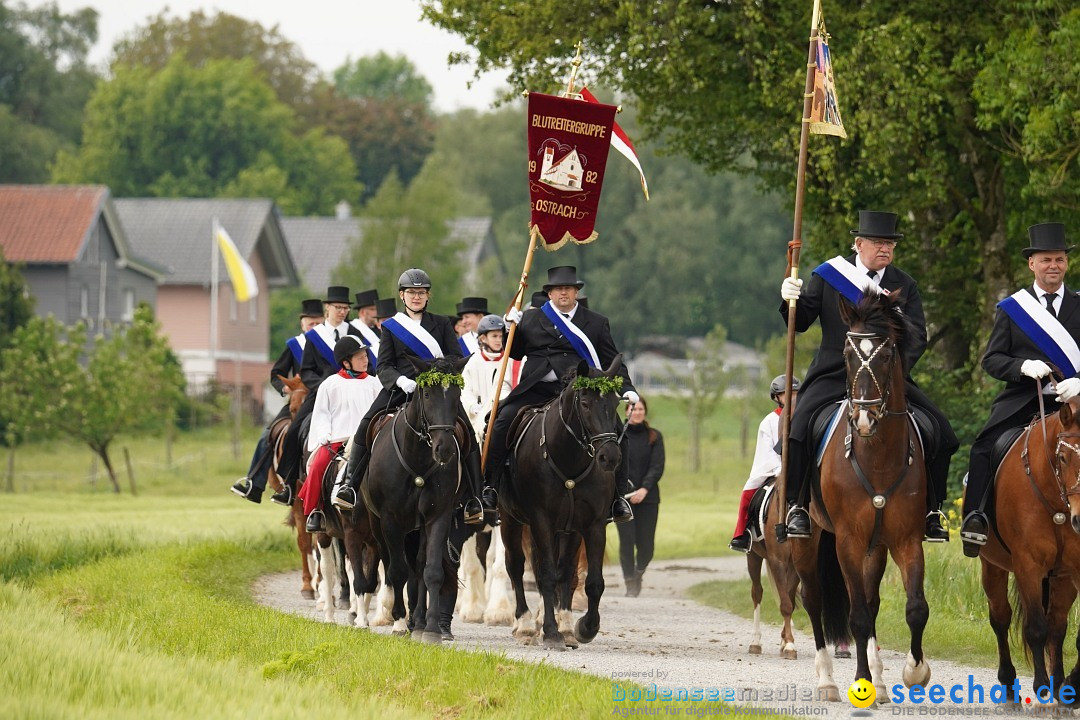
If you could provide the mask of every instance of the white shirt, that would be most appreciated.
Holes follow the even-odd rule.
[[[339,335],[338,339],[344,337],[348,332],[348,323],[342,323],[336,326],[331,326],[328,321],[323,321],[325,322],[315,326],[313,329],[319,336],[327,346],[332,351],[337,341],[334,337],[334,331],[337,330]]]
[[[580,304],[576,303],[570,311],[564,313],[561,311],[552,303],[552,308],[566,318],[568,322],[572,322],[572,321]],[[545,376],[541,378],[540,382],[553,382],[558,380],[554,370],[550,370]]]
[[[773,411],[763,418],[759,425],[755,453],[749,478],[743,490],[755,489],[764,484],[767,479],[778,475],[781,469],[781,456],[774,450],[779,440],[779,422],[780,416],[778,412]]]
[[[369,375],[364,378],[347,378],[335,373],[324,380],[318,389],[311,417],[307,447],[310,452],[324,443],[344,441],[353,436],[361,421],[382,389],[381,384],[376,377]]]
[[[1056,292],[1052,293],[1058,297],[1054,301],[1054,315],[1060,314],[1062,307],[1065,290],[1064,282],[1062,283]],[[1033,285],[1033,289],[1038,300],[1041,305],[1046,306],[1044,295],[1048,292],[1040,287],[1037,281]]]
[[[494,390],[498,377],[499,367],[501,363],[501,354],[494,359],[487,359],[482,350],[471,355],[462,372],[464,386],[461,396],[461,402],[470,420],[477,438],[483,438],[485,423],[485,416],[490,410],[494,396]],[[508,365],[504,378],[500,398],[505,399],[511,391],[512,366]],[[509,363],[516,362],[510,359]]]
[[[856,252],[855,259],[855,266],[859,273],[863,275],[868,276],[870,269],[863,264],[859,255]],[[875,283],[880,284],[883,277],[884,269],[875,271],[875,275],[871,278]]]

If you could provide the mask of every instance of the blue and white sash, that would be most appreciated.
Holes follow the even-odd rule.
[[[540,308],[556,328],[571,345],[577,354],[594,369],[601,369],[599,358],[591,341],[580,328],[576,326],[553,307],[550,300]]]
[[[333,347],[335,342],[333,338],[333,329],[324,324],[320,324],[308,331],[306,335],[308,342],[311,342],[327,363],[335,369],[339,367],[334,358]],[[344,333],[346,329],[344,325],[340,326],[339,335]]]
[[[1067,378],[1075,376],[1080,368],[1080,347],[1061,323],[1025,288],[998,303],[998,307],[1002,309],[1019,328],[1062,372]]]
[[[467,358],[478,351],[479,347],[477,337],[472,331],[458,338],[457,342],[463,357]]]
[[[841,256],[837,256],[816,267],[812,272],[818,275],[838,292],[853,303],[858,303],[867,291],[882,294],[883,290],[879,284],[857,269],[854,265]]]
[[[389,329],[391,333],[415,354],[422,359],[429,360],[444,357],[443,349],[429,331],[422,327],[422,325],[405,314],[399,311],[394,317],[384,320],[382,326]]]
[[[349,323],[360,333],[364,340],[369,346],[367,350],[369,361],[368,374],[374,374],[376,370],[376,365],[380,342],[380,336],[363,322],[358,319],[355,319]]]
[[[303,333],[288,340],[286,344],[294,358],[296,363],[296,366],[299,367],[302,361],[303,349],[306,343],[306,337]]]

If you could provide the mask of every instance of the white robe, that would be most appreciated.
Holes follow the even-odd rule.
[[[345,378],[338,374],[334,374],[325,379],[318,388],[311,417],[307,448],[310,452],[319,446],[326,443],[344,441],[353,436],[361,421],[382,389],[381,384],[375,376],[369,375],[364,378]]]
[[[771,477],[777,476],[781,469],[781,456],[774,450],[779,440],[779,422],[780,416],[778,412],[774,411],[764,417],[759,425],[754,459],[749,478],[744,486],[744,490],[754,490],[760,487]]]
[[[461,402],[471,422],[478,441],[483,440],[485,425],[485,416],[490,411],[494,396],[494,391],[497,380],[501,358],[492,360],[486,359],[483,351],[479,351],[470,356],[462,372],[464,386],[461,396]],[[512,388],[513,363],[518,362],[511,359],[508,363],[499,400],[504,400],[509,394]]]

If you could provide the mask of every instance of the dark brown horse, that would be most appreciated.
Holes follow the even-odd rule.
[[[849,328],[844,353],[847,372],[846,422],[839,426],[825,449],[820,469],[820,483],[814,485],[810,512],[815,525],[811,540],[792,540],[792,556],[803,586],[802,599],[813,626],[817,654],[815,662],[819,694],[832,701],[840,699],[825,642],[843,642],[852,634],[856,643],[857,665],[855,679],[867,679],[875,685],[879,702],[888,701],[877,644],[876,622],[880,601],[880,585],[889,553],[899,568],[907,596],[906,618],[911,634],[910,652],[902,674],[905,685],[926,684],[931,673],[922,651],[922,636],[930,612],[923,592],[924,562],[922,546],[927,480],[923,451],[907,409],[902,349],[908,326],[893,297],[883,294],[868,296],[854,306],[841,299],[841,314]],[[846,593],[836,591],[846,586]]]
[[[980,553],[983,587],[988,599],[990,624],[997,638],[999,657],[998,679],[1009,687],[1017,677],[1009,649],[1008,630],[1013,616],[1008,590],[1008,573],[1014,573],[1021,609],[1023,639],[1031,652],[1034,671],[1034,691],[1049,685],[1048,672],[1053,678],[1055,696],[1063,681],[1075,689],[1080,681],[1080,657],[1068,678],[1064,677],[1063,647],[1069,613],[1077,594],[1076,582],[1080,575],[1080,445],[1080,398],[1074,398],[1063,405],[1059,412],[1046,416],[1044,426],[1037,418],[1014,443],[1002,461],[993,486],[995,525]]]
[[[289,405],[290,417],[276,421],[271,427],[268,443],[273,452],[271,466],[268,471],[268,484],[278,493],[284,488],[284,482],[277,472],[282,452],[284,439],[292,421],[309,392],[298,375],[291,378],[279,375],[277,376],[289,390]],[[311,535],[305,530],[305,519],[302,512],[302,504],[294,501],[286,518],[286,524],[294,528],[297,534],[297,546],[301,556],[302,578],[302,596],[307,599],[316,599],[312,583],[312,557],[313,547]]]
[[[511,427],[511,470],[499,498],[507,567],[516,596],[514,635],[530,643],[536,628],[525,598],[523,580],[525,557],[522,540],[523,527],[528,526],[532,534],[534,569],[544,607],[543,646],[553,649],[566,649],[567,643],[590,642],[600,629],[599,602],[604,589],[602,570],[606,539],[606,522],[615,488],[614,473],[622,457],[615,432],[619,394],[570,382],[556,398],[530,417],[525,416],[518,431]],[[588,611],[573,626],[571,605],[578,553],[583,539],[589,566],[584,587],[588,600]],[[607,371],[592,370],[582,361],[577,370],[577,377],[613,381],[623,361],[618,354]]]

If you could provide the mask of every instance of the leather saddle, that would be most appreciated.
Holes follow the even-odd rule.
[[[811,421],[811,446],[817,449],[817,464],[819,464],[826,445],[834,432],[844,432],[845,417],[838,417],[839,413],[847,411],[844,403],[834,403],[825,406],[816,412]],[[910,415],[914,420],[925,458],[932,458],[936,453],[940,431],[934,418],[922,408],[910,405],[908,407]]]
[[[365,442],[369,452],[372,448],[375,438],[386,425],[392,422],[397,410],[402,408],[395,408],[391,410],[381,410],[373,417],[367,431]],[[454,433],[463,455],[467,455],[475,438],[472,428],[460,417],[456,417]]]

